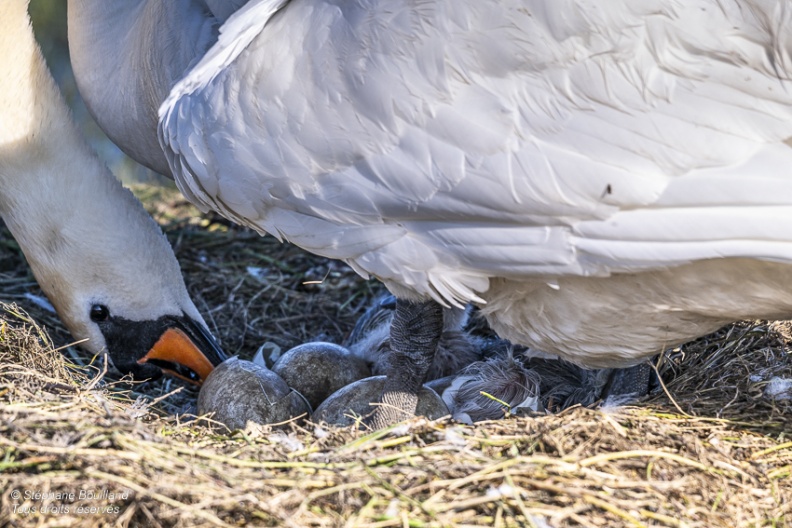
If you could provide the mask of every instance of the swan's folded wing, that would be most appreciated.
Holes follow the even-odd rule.
[[[697,259],[736,255],[792,260],[791,236],[775,226],[792,221],[792,150],[783,141],[792,136],[792,9],[788,2],[692,0],[673,3],[657,0],[623,0],[597,4],[578,0],[438,0],[434,2],[272,2],[252,2],[227,21],[218,44],[174,90],[161,109],[160,139],[181,190],[197,204],[326,256],[344,259],[358,270],[417,293],[441,299],[467,301],[487,286],[487,277],[608,273],[669,266]]]

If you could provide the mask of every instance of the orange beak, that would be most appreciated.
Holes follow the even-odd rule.
[[[197,382],[169,368],[161,368],[164,372],[199,386],[212,371],[214,367],[210,361],[201,351],[187,334],[180,329],[171,327],[167,329],[145,356],[137,361],[138,365],[153,360],[157,360],[181,365],[190,369],[200,377],[201,382]]]

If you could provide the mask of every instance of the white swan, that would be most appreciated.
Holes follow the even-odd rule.
[[[787,142],[792,135],[792,6],[788,0],[612,0],[449,0],[415,1],[251,0],[228,19],[210,2],[126,2],[123,7],[98,0],[69,0],[70,41],[78,84],[98,122],[120,146],[153,168],[172,174],[183,193],[198,205],[327,257],[343,259],[361,273],[381,279],[401,300],[405,358],[382,400],[410,411],[417,382],[435,345],[440,311],[427,301],[449,304],[479,303],[500,336],[592,367],[625,366],[737,319],[786,317],[792,312],[792,150]],[[410,317],[434,321],[431,329],[412,326]],[[408,306],[425,310],[410,316]]]
[[[203,378],[224,358],[187,293],[175,256],[163,233],[130,192],[125,190],[93,153],[72,122],[68,110],[44,62],[33,35],[27,11],[28,0],[3,0],[0,4],[0,196],[0,214],[23,251],[42,289],[75,339],[90,339],[82,346],[96,353],[106,349],[116,367],[145,378],[159,375],[158,365],[176,373],[172,362],[181,362]]]

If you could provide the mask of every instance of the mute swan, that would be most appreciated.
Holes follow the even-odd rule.
[[[176,258],[163,233],[130,192],[123,188],[91,151],[72,122],[68,110],[44,62],[30,26],[26,0],[3,0],[0,4],[0,60],[3,72],[0,76],[0,214],[20,246],[38,282],[75,339],[89,339],[83,346],[96,354],[106,349],[116,368],[144,377],[157,377],[161,372],[157,365],[180,376],[174,363],[181,363],[203,379],[224,357],[187,293]]]
[[[98,0],[69,0],[69,33],[78,85],[100,125],[123,148],[151,167],[173,175],[181,191],[197,205],[325,256],[344,260],[363,275],[378,277],[399,299],[391,333],[395,357],[386,389],[372,423],[382,425],[410,413],[442,328],[441,305],[479,304],[500,337],[591,367],[631,366],[663,349],[742,318],[792,316],[792,150],[787,142],[792,136],[792,6],[788,0],[610,0],[441,0],[392,2],[384,0],[251,0],[232,15],[215,12],[217,2],[136,0],[119,5]]]

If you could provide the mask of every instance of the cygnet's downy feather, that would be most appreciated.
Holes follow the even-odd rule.
[[[482,358],[488,340],[471,334],[465,330],[470,309],[449,308],[444,311],[444,329],[441,335],[437,350],[425,381],[438,379],[455,374],[468,365]],[[344,344],[354,354],[366,360],[370,365],[373,375],[382,375],[387,372],[390,353],[390,325],[394,315],[395,299],[392,295],[384,295],[375,300],[373,304],[358,321]]]

